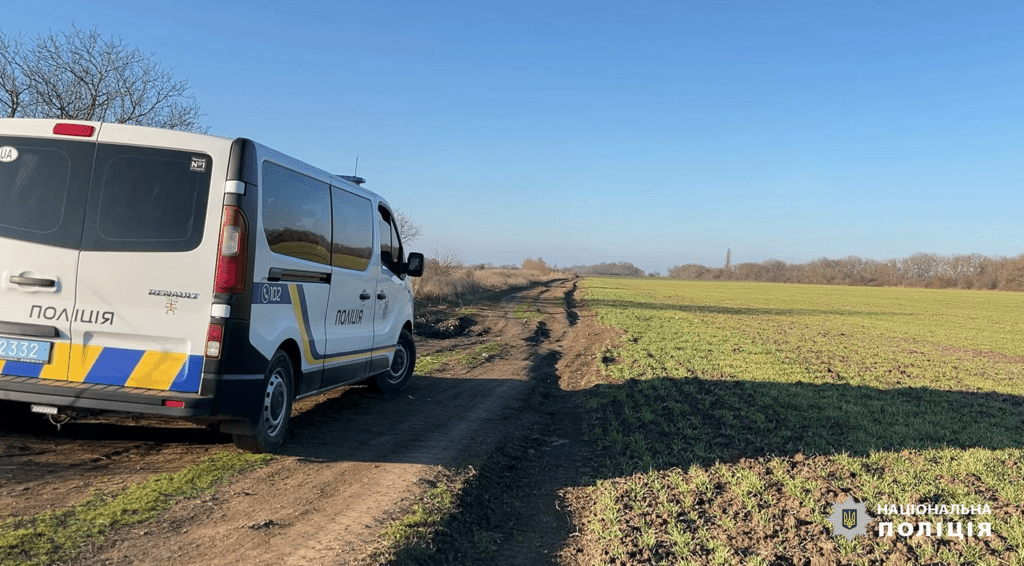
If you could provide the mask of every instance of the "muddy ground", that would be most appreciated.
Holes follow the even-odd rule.
[[[73,564],[373,564],[380,528],[405,512],[450,469],[474,471],[461,497],[458,513],[446,519],[430,549],[399,555],[393,562],[537,564],[573,561],[564,549],[576,532],[559,492],[578,483],[593,455],[582,431],[583,411],[578,393],[596,370],[596,354],[616,336],[613,330],[600,328],[576,308],[575,280],[563,280],[535,287],[466,309],[427,313],[417,337],[418,355],[469,351],[483,344],[502,343],[501,351],[468,365],[455,355],[436,369],[414,377],[407,390],[393,398],[376,397],[356,387],[296,402],[289,439],[281,455],[267,467],[241,475],[212,495],[178,503],[161,519],[115,533],[103,544],[82,553]],[[0,436],[0,520],[63,508],[86,497],[92,490],[119,488],[160,472],[173,472],[198,462],[215,452],[235,450],[227,437],[176,421],[103,416],[65,424],[60,431],[36,416],[30,424],[8,422]]]

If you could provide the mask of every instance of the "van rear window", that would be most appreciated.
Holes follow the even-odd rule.
[[[47,245],[95,251],[177,252],[195,249],[202,241],[211,180],[212,158],[201,153],[89,142],[0,136],[0,238],[9,238]]]
[[[84,235],[83,249],[98,251],[176,252],[194,250],[202,240],[210,187],[212,160],[208,155],[191,152],[100,144],[94,169],[92,195],[87,218],[96,220],[89,223]]]
[[[8,238],[61,247],[78,247],[81,237],[83,211],[88,194],[88,186],[95,144],[86,142],[59,141],[27,138],[0,137],[0,238]]]

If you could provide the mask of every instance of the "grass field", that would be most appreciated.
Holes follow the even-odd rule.
[[[597,312],[600,323],[623,329],[625,336],[602,353],[603,372],[588,398],[589,430],[603,454],[596,481],[577,504],[588,561],[612,564],[1024,564],[1024,293],[588,278],[581,284],[586,307]],[[829,515],[848,495],[865,504],[872,519],[862,537],[834,537]],[[908,505],[990,505],[991,515],[958,513],[878,517],[877,506]],[[878,536],[882,521],[894,523],[893,536]],[[961,523],[964,537],[949,536],[950,522]],[[913,523],[913,536],[898,535],[900,523]],[[992,536],[977,536],[979,523],[991,523]],[[943,537],[935,536],[932,527],[943,521]]]

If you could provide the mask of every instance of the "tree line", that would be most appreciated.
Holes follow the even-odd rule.
[[[629,262],[621,261],[609,263],[605,262],[592,265],[583,265],[573,266],[565,269],[582,276],[585,275],[598,276],[602,275],[611,276],[640,277],[644,277],[646,272]]]
[[[872,286],[906,286],[913,287],[1024,291],[1024,254],[1014,257],[991,257],[980,254],[961,254],[943,255],[931,253],[918,253],[907,257],[881,261],[851,256],[841,259],[819,258],[806,263],[795,264],[773,259],[757,263],[732,264],[729,260],[719,269],[696,264],[677,265],[669,269],[668,276],[673,278],[703,280],[722,280]]]

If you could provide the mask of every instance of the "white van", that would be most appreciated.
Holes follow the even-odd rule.
[[[293,400],[340,386],[364,382],[380,392],[393,393],[405,387],[414,369],[412,277],[423,274],[423,254],[405,254],[391,209],[381,197],[360,187],[363,179],[333,175],[247,139],[235,139],[118,124],[31,119],[0,119],[0,400],[28,403],[36,413],[67,414],[84,409],[167,415],[216,426],[233,435],[236,446],[253,451],[273,451],[284,441]]]

